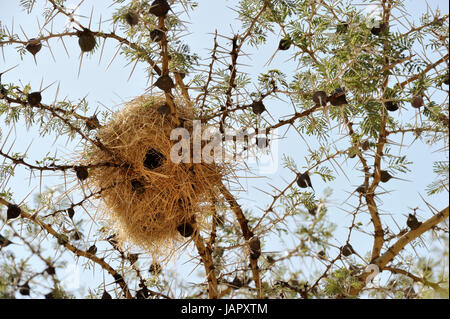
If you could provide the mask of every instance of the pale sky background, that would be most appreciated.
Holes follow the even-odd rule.
[[[113,110],[119,110],[122,103],[142,94],[147,87],[143,64],[138,64],[131,79],[127,81],[132,65],[126,66],[127,62],[119,54],[107,71],[105,70],[116,49],[117,41],[107,40],[102,59],[99,64],[100,49],[92,56],[84,56],[81,72],[78,79],[79,49],[76,38],[65,38],[65,42],[71,57],[68,57],[60,41],[53,38],[50,43],[56,62],[52,58],[48,48],[44,47],[37,55],[37,66],[29,53],[25,54],[22,62],[13,45],[5,48],[5,60],[0,56],[0,72],[19,63],[19,67],[3,76],[2,81],[6,83],[26,84],[30,83],[33,89],[38,89],[43,78],[43,87],[55,81],[60,81],[60,98],[65,96],[74,101],[86,96],[90,104],[90,115],[98,108],[103,111],[102,104]],[[420,142],[406,148],[406,153],[414,163],[409,174],[397,176],[412,182],[394,180],[381,186],[393,192],[382,197],[381,211],[395,215],[396,222],[403,227],[410,208],[419,207],[418,215],[425,219],[432,216],[419,195],[426,196],[425,187],[435,179],[430,161],[438,159],[448,160],[446,156],[432,148],[425,147]],[[185,39],[193,52],[197,52],[201,58],[209,58],[208,51],[212,46],[213,32],[217,29],[222,35],[231,35],[233,31],[242,31],[233,9],[237,0],[222,1],[199,0],[199,8],[183,18],[187,23],[190,34]],[[295,159],[299,168],[303,168],[306,149],[303,141],[292,128],[284,138],[278,141],[278,150],[272,155],[278,160],[278,169],[260,179],[242,179],[242,185],[248,190],[237,195],[244,208],[255,210],[259,207],[264,208],[270,199],[255,188],[261,188],[268,191],[268,182],[281,188],[295,177],[293,173],[281,167],[281,158],[284,153]],[[316,193],[321,197],[326,187],[333,187],[328,216],[338,227],[336,242],[341,244],[346,240],[348,227],[352,219],[340,208],[342,202],[363,180],[362,173],[354,169],[357,158],[342,162],[342,167],[351,179],[351,183],[342,175],[328,185],[322,182],[318,176],[311,176]],[[59,139],[54,144],[54,137],[40,138],[35,129],[25,130],[22,121],[15,128],[15,151],[22,152],[31,143],[29,153],[33,159],[38,159],[50,151],[52,155],[57,148],[58,155],[68,159],[72,156],[75,144],[67,144],[65,139]],[[248,66],[241,69],[256,78],[258,73],[276,68],[285,72],[291,80],[295,66],[289,59],[292,51],[279,53],[268,68],[264,65],[276,50],[279,39],[275,36],[256,51],[250,48],[245,50],[252,56],[238,60]],[[39,8],[45,1],[37,1],[37,7],[29,16],[23,11],[15,0],[0,0],[0,21],[10,29],[13,16],[16,31],[23,38],[19,23],[29,38],[37,36],[37,19],[42,23]],[[28,172],[19,169],[15,178],[9,185],[13,188],[15,201],[20,202],[39,182],[38,178],[28,181]],[[80,15],[88,16],[94,4],[93,29],[97,29],[100,13],[103,21],[110,16],[109,1],[86,0],[79,10]],[[448,13],[448,2],[443,0],[423,1],[409,0],[407,4],[408,12],[417,23],[418,13],[425,12],[427,4],[432,8],[439,7],[443,13]],[[265,104],[273,118],[293,113],[290,104],[273,99]],[[354,232],[351,242],[356,251],[362,255],[372,246],[372,239]],[[295,243],[293,236],[267,242],[262,250],[283,252],[286,247]],[[172,268],[181,276],[186,277],[193,265],[182,265],[189,258],[185,253]],[[427,199],[438,210],[448,205],[447,194],[440,194]],[[81,284],[101,280],[101,271],[94,277],[91,271],[81,272]],[[43,93],[43,103],[51,104],[55,95],[57,83]],[[405,120],[415,121],[416,112],[406,105],[400,116]],[[60,16],[55,22],[54,30],[58,30],[67,21]],[[0,125],[4,138],[9,130],[2,121]],[[386,224],[393,225],[391,217],[381,217]],[[198,282],[196,275],[187,277],[189,282]],[[110,24],[105,24],[101,30],[110,31]],[[338,252],[330,249],[330,254],[333,258]],[[87,19],[81,18],[81,22],[87,25]],[[403,144],[408,145],[411,140],[405,139]],[[67,5],[79,3],[68,0]],[[181,6],[176,6],[174,11],[179,12]],[[355,197],[348,202],[357,203]],[[227,218],[231,220],[235,217],[230,214]],[[280,130],[278,134],[284,134],[286,130]],[[46,186],[52,186],[50,178]],[[32,202],[32,195],[26,201]],[[112,280],[108,274],[107,283]]]

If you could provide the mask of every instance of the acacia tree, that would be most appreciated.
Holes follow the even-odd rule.
[[[368,1],[360,7],[349,1],[307,0],[240,0],[235,9],[243,31],[227,34],[224,29],[213,34],[208,61],[204,63],[190,51],[179,34],[189,30],[184,21],[197,4],[190,0],[169,1],[111,0],[115,12],[110,20],[90,15],[85,19],[78,18],[64,0],[47,0],[36,34],[20,34],[3,20],[0,26],[0,44],[5,62],[2,66],[0,113],[2,118],[1,179],[0,296],[7,298],[25,296],[53,298],[73,297],[61,284],[61,269],[71,260],[104,276],[82,297],[103,298],[168,298],[185,297],[214,298],[247,297],[266,298],[341,298],[365,296],[384,298],[448,297],[448,201],[438,195],[448,192],[448,15],[438,11],[422,13],[419,21],[410,21],[403,1],[393,0]],[[304,159],[283,155],[284,180],[277,184],[259,184],[258,188],[267,201],[264,207],[245,209],[237,189],[225,182],[220,189],[220,199],[213,203],[207,230],[194,233],[178,252],[183,255],[187,247],[195,247],[196,254],[188,265],[202,267],[203,281],[200,285],[188,285],[169,272],[149,252],[119,246],[107,225],[94,224],[96,203],[102,202],[102,193],[68,189],[64,180],[77,177],[81,184],[92,167],[76,165],[72,159],[59,159],[50,146],[44,158],[35,158],[25,150],[15,150],[14,135],[18,124],[38,128],[39,136],[69,137],[70,143],[103,147],[94,132],[106,124],[112,113],[106,106],[99,115],[88,98],[73,101],[59,98],[44,100],[39,89],[6,80],[15,70],[7,62],[10,55],[40,55],[42,47],[66,46],[69,41],[78,41],[81,50],[80,69],[85,55],[102,56],[105,41],[115,42],[126,61],[145,68],[150,87],[163,76],[171,76],[173,87],[159,86],[169,107],[168,115],[178,122],[174,99],[179,96],[194,112],[195,118],[208,125],[216,125],[222,133],[228,128],[264,128],[266,133],[295,130],[287,139],[300,139],[308,145]],[[405,141],[412,141],[423,154],[438,150],[438,160],[426,162],[435,174],[435,182],[424,186],[413,171],[396,185],[401,188],[413,183],[419,190],[423,205],[419,208],[409,208],[409,198],[396,198],[408,216],[391,211],[390,203],[382,200],[391,195],[390,183],[410,171],[410,165],[422,155],[408,153]],[[258,75],[241,71],[248,55],[269,47],[276,52],[272,58],[288,53],[294,67],[287,75],[271,64],[262,67]],[[348,196],[342,204],[333,203],[331,187],[320,196],[312,187],[333,182],[341,177],[352,179],[346,189]],[[25,187],[26,183],[14,181],[14,174],[22,168],[42,185],[55,187],[27,190],[37,199],[18,198],[16,186]],[[293,239],[283,255],[269,250],[270,242],[287,237]],[[61,17],[72,19],[71,27],[54,31],[52,22]],[[19,3],[31,15],[36,9],[36,0],[23,0]],[[332,219],[331,212],[340,208],[349,218]],[[267,137],[258,147],[267,148],[272,141]],[[339,242],[336,225],[345,231]],[[248,147],[255,142],[255,135],[248,135]],[[369,5],[378,10],[376,14],[367,14]],[[432,254],[423,247],[438,245]],[[381,278],[375,285],[371,280],[378,273]],[[275,103],[281,107],[277,111],[270,107]],[[93,19],[99,19],[98,28],[94,27]],[[21,74],[21,80],[27,82],[27,74]]]

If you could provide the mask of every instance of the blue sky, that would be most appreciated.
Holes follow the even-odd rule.
[[[60,42],[54,39],[49,42],[56,61],[53,60],[48,48],[44,48],[37,56],[37,66],[30,54],[26,54],[21,61],[13,46],[5,49],[5,60],[0,59],[0,72],[19,63],[19,67],[8,73],[2,78],[3,82],[30,83],[32,87],[38,89],[44,78],[43,88],[54,81],[60,81],[59,98],[66,96],[71,100],[77,100],[86,96],[90,104],[90,114],[106,105],[111,110],[119,109],[122,103],[142,94],[148,86],[143,65],[138,64],[131,79],[127,81],[132,65],[126,66],[127,62],[119,55],[106,71],[110,59],[114,56],[117,43],[110,40],[106,43],[102,59],[99,64],[99,50],[92,56],[84,57],[81,72],[78,78],[79,48],[74,38],[64,40],[71,57],[68,57]],[[414,163],[411,167],[412,173],[401,177],[412,181],[410,182],[395,180],[384,186],[388,190],[395,190],[382,198],[384,212],[393,214],[400,225],[406,221],[405,215],[410,212],[409,208],[420,207],[419,215],[425,218],[430,216],[419,194],[425,196],[425,186],[432,182],[434,178],[429,160],[446,158],[443,154],[434,152],[433,148],[424,147],[422,143],[416,143],[406,148],[406,154],[410,155]],[[200,0],[198,8],[185,17],[190,34],[185,37],[192,50],[204,58],[209,57],[208,52],[212,45],[212,33],[217,29],[221,34],[230,35],[234,32],[242,30],[232,9],[238,1],[218,1]],[[294,178],[293,173],[281,167],[282,154],[287,154],[296,160],[299,168],[303,167],[306,150],[303,140],[291,128],[285,138],[278,141],[278,151],[274,156],[278,158],[279,168],[272,173],[257,179],[242,179],[241,183],[248,191],[239,193],[238,197],[244,208],[255,210],[266,205],[269,199],[256,188],[268,190],[268,183],[282,187]],[[311,177],[317,194],[321,195],[327,187],[332,187],[334,191],[329,205],[329,218],[338,225],[337,243],[342,243],[346,238],[351,219],[341,208],[341,202],[362,182],[362,173],[355,169],[356,159],[351,159],[342,163],[342,168],[347,171],[351,181],[340,175],[337,180],[327,185],[316,176]],[[14,150],[22,151],[32,142],[29,152],[35,159],[57,149],[60,156],[70,158],[78,145],[72,143],[67,144],[65,139],[59,139],[54,144],[55,136],[40,139],[35,129],[23,130],[23,123],[19,123],[14,130],[16,139]],[[280,52],[267,68],[265,64],[275,51],[278,41],[275,35],[263,46],[256,51],[250,48],[246,51],[252,55],[239,61],[249,66],[240,70],[249,72],[255,79],[259,72],[272,68],[277,68],[285,72],[291,80],[295,66],[290,59],[290,52]],[[14,17],[15,30],[23,38],[19,23],[29,37],[35,37],[37,30],[37,18],[41,24],[43,19],[38,15],[39,7],[29,16],[19,8],[18,1],[0,0],[0,20],[5,26],[11,27],[11,17]],[[14,180],[15,201],[21,201],[32,188],[39,186],[39,179],[34,179],[29,184],[27,171],[20,170]],[[428,1],[417,1],[409,0],[406,5],[411,18],[417,20],[419,12],[424,12],[428,5],[432,8],[439,7],[442,12],[448,13],[448,2],[440,0]],[[101,13],[103,21],[109,16],[108,1],[86,1],[79,11],[81,15],[89,16],[95,2],[93,26],[97,26]],[[286,110],[289,105],[273,99],[265,105],[269,112],[276,120],[278,116],[292,113],[292,109]],[[354,246],[357,251],[366,252],[371,245],[366,236],[355,234]],[[427,199],[439,210],[449,204],[446,193]],[[50,103],[54,100],[57,84],[55,84],[43,93],[43,102]],[[265,251],[283,251],[284,244],[272,241],[265,246]],[[174,267],[180,273],[186,273],[190,267],[182,264],[187,258],[183,255],[180,260]],[[416,112],[409,110],[403,110],[402,117],[412,120],[416,119]],[[53,29],[57,30],[66,23],[66,18],[58,18]],[[2,121],[0,125],[4,137],[9,129]],[[296,239],[289,237],[286,244],[290,246]],[[58,178],[54,177],[47,180],[49,185]],[[315,143],[309,138],[311,148]],[[194,282],[199,278],[188,278]],[[391,223],[390,216],[385,222]],[[87,19],[82,19],[82,23],[87,23]],[[41,5],[43,1],[38,1],[37,6]],[[405,145],[412,141],[404,140]],[[74,0],[67,4],[76,4]]]

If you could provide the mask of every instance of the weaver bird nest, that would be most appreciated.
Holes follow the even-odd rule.
[[[98,129],[97,138],[105,147],[94,146],[87,148],[82,156],[81,163],[91,167],[85,182],[96,191],[100,191],[106,218],[111,221],[119,243],[130,242],[153,252],[167,252],[168,247],[190,236],[205,226],[219,185],[229,169],[225,165],[200,163],[193,164],[175,163],[171,160],[171,148],[177,142],[170,139],[171,131],[179,126],[174,123],[165,100],[161,97],[141,96],[130,102],[121,110],[114,114],[106,125]],[[192,111],[182,107],[181,103],[176,102],[178,114],[183,126],[192,134]]]

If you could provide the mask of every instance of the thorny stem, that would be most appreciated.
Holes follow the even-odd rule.
[[[125,282],[122,275],[118,273],[118,272],[102,259],[95,256],[96,255],[91,254],[86,251],[79,249],[67,242],[63,244],[64,247],[76,255],[80,257],[84,257],[89,259],[99,265],[110,274],[114,278],[116,283],[121,286],[124,296],[128,299],[132,299],[132,296],[129,290],[128,286]],[[37,224],[47,231],[50,234],[57,239],[61,236],[48,224],[43,221],[35,215],[31,215],[24,211],[25,210],[20,209],[20,214],[22,218],[27,219]],[[1,197],[0,198],[0,204],[7,206],[12,205],[7,201]]]
[[[234,197],[225,186],[221,183],[220,188],[221,192],[227,201],[230,207],[235,214],[243,234],[245,240],[248,241],[254,236],[253,232],[249,228],[247,219],[243,213],[240,206]],[[260,273],[258,264],[257,260],[253,259],[254,258],[249,257],[250,261],[250,265],[252,270],[253,278],[257,291],[257,298],[262,298],[262,289],[261,284]]]
[[[207,123],[207,122],[220,116],[225,117],[232,113],[233,113],[239,110],[244,110],[249,108],[253,105],[251,104],[244,104],[246,105],[235,106],[234,108],[230,109],[226,109],[226,110],[222,108],[220,111],[206,117],[200,117],[202,123]],[[261,95],[261,97],[256,101],[261,102],[273,93],[277,92],[277,88],[274,86],[271,90]]]
[[[435,62],[431,64],[427,65],[427,67],[419,73],[411,77],[399,84],[399,87],[402,89],[408,84],[415,81],[416,80],[427,73],[432,69],[433,69],[440,64],[449,60],[449,54],[447,54]]]
[[[106,163],[101,163],[89,165],[54,165],[44,166],[38,166],[27,163],[23,158],[16,158],[9,155],[5,153],[0,149],[0,155],[10,160],[15,164],[23,165],[27,167],[31,170],[46,171],[65,171],[76,168],[86,168],[109,167],[120,167],[124,165],[105,162]]]
[[[396,243],[389,247],[386,252],[376,259],[371,262],[373,264],[379,267],[380,270],[384,270],[388,263],[392,261],[408,243],[409,243],[434,227],[445,220],[449,217],[449,208],[448,206],[424,222],[417,228],[415,230],[411,230],[399,238]],[[354,296],[358,295],[364,287],[364,284],[360,287],[351,289],[350,294]],[[360,282],[365,282],[366,278],[370,275],[366,272],[359,277]]]
[[[77,133],[84,139],[90,142],[94,145],[98,147],[109,154],[114,158],[114,154],[107,148],[98,140],[94,140],[82,132],[81,129],[72,124],[70,121],[61,115],[51,107],[41,103],[36,106],[29,106],[35,108],[42,109],[49,112],[55,117],[61,120],[64,124],[68,126],[70,130]],[[13,99],[6,96],[6,100],[10,103],[16,103],[25,106],[27,105],[27,102],[19,99]]]
[[[201,116],[202,118],[205,105],[206,99],[209,93],[209,86],[212,80],[213,68],[215,63],[217,59],[216,51],[218,46],[217,37],[217,30],[215,31],[214,40],[214,45],[212,50],[211,61],[210,66],[209,64],[208,78],[205,85],[203,87],[203,93],[197,97],[197,99],[202,95],[203,95],[202,102],[200,106],[200,118]]]
[[[382,226],[381,221],[375,201],[375,190],[380,182],[381,176],[381,159],[383,155],[383,150],[386,143],[386,134],[387,110],[382,107],[380,129],[374,163],[374,178],[365,195],[372,222],[375,230],[373,247],[372,248],[371,260],[373,260],[379,256],[384,242],[384,232]],[[391,4],[389,0],[387,6],[383,0],[383,20],[389,29],[390,21],[390,16]],[[383,83],[382,88],[384,96],[389,80],[389,72],[385,71],[383,74]],[[389,49],[389,43],[384,40],[383,46],[383,50],[386,54]],[[390,62],[387,53],[384,59],[384,67],[389,66]]]
[[[436,18],[432,21],[419,27],[413,28],[400,36],[407,38],[411,33],[419,31],[432,25],[438,22],[442,22],[448,19],[449,15],[447,13],[440,18],[436,19]]]
[[[129,46],[137,51],[144,53],[143,55],[144,59],[148,61],[148,62],[154,70],[158,75],[161,75],[161,71],[159,67],[157,66],[156,62],[151,59],[145,50],[141,48],[137,45],[136,44],[131,42],[126,39],[119,36],[112,32],[110,34],[106,34],[101,32],[96,33],[94,32],[97,36],[100,36],[106,38],[113,38],[117,40],[121,43],[123,43]],[[62,7],[56,4],[54,0],[49,0],[49,2],[53,5],[54,9],[70,18],[71,18],[71,15],[65,11]],[[78,21],[74,21],[78,24],[79,27],[84,28]],[[77,33],[73,34],[77,36]]]
[[[208,248],[198,230],[194,235],[193,239],[204,265],[205,271],[207,277],[208,283],[208,294],[210,299],[218,299],[218,285],[213,262],[211,252]]]
[[[240,36],[239,35],[235,35],[232,40],[232,49],[230,53],[231,57],[231,63],[229,66],[230,71],[230,75],[227,92],[226,93],[226,99],[225,106],[221,108],[221,111],[226,111],[231,107],[232,103],[232,93],[236,86],[235,82],[237,73],[237,60],[241,51],[243,45],[251,34],[260,16],[264,13],[269,3],[265,1],[261,9],[258,13],[252,20],[252,21],[244,34]],[[224,113],[220,122],[220,130],[223,134],[224,131],[225,121],[227,113]]]
[[[165,25],[165,17],[158,17],[158,28],[163,32],[163,36],[160,42],[161,46],[162,66],[162,70],[161,75],[169,75],[169,54],[168,50],[167,29]],[[177,111],[171,90],[165,92],[166,101],[170,108],[170,113],[171,111],[172,118],[176,125],[181,124],[177,116]]]
[[[188,92],[188,87],[186,87],[180,74],[181,73],[175,72],[174,74],[176,81],[176,83],[180,89],[180,90],[185,102],[186,102],[189,110],[193,110],[193,105]]]
[[[96,192],[92,192],[91,194],[87,195],[86,195],[79,201],[70,205],[71,208],[82,206],[84,203],[86,201],[93,197],[101,195],[107,188],[103,188],[105,189],[100,189],[100,190]],[[67,211],[67,209],[59,209],[47,215],[43,216],[43,219],[50,217],[55,216],[60,213]]]
[[[255,226],[254,229],[258,229],[263,221],[269,213],[273,212],[276,204],[286,193],[288,190],[292,189],[292,186],[296,183],[297,179],[297,175],[284,189],[280,190],[277,189],[278,193],[276,195],[272,195],[273,198],[271,203],[267,209],[265,209],[264,214],[260,217],[258,222]],[[323,159],[318,161],[313,165],[308,168],[308,171],[310,171],[314,168],[325,162],[331,161],[332,160],[336,157],[344,153],[346,151],[338,151],[335,153],[327,156]],[[270,229],[265,229],[264,232],[268,230]]]
[[[420,282],[424,285],[431,287],[437,291],[444,294],[447,293],[447,290],[443,288],[437,283],[431,282],[427,280],[424,278],[419,277],[405,270],[393,267],[388,267],[388,266],[383,269],[394,274],[399,274],[404,275],[412,279],[416,282]]]
[[[154,60],[149,57],[148,51],[134,43],[118,35],[113,32],[109,33],[99,32],[92,32],[95,36],[105,38],[109,38],[117,40],[119,43],[124,44],[135,50],[139,53],[139,57],[144,60],[147,61],[156,73],[156,74],[161,76],[162,72]],[[78,32],[63,32],[65,33],[51,34],[46,36],[42,36],[36,39],[38,41],[46,41],[53,38],[60,38],[68,36],[78,36]],[[25,44],[29,43],[26,41],[20,41],[11,39],[6,41],[0,41],[0,46],[7,44],[17,43],[20,44]]]
[[[225,106],[221,106],[221,111],[226,111],[231,107],[232,103],[232,93],[235,86],[235,82],[237,71],[237,61],[239,53],[238,48],[238,37],[237,35],[232,38],[232,49],[230,53],[231,57],[231,63],[229,67],[231,72],[227,90],[226,95],[226,101]],[[224,129],[226,113],[224,113],[220,122],[220,130],[223,134]]]
[[[374,200],[374,195],[375,187],[373,188],[369,187],[367,193],[363,194],[366,200],[371,218],[374,228],[374,235],[375,239],[372,251],[372,259],[378,257],[382,247],[384,240],[384,233],[381,221],[376,204]],[[364,184],[366,186],[369,184],[370,170],[366,160],[360,152],[358,152],[358,156],[362,164],[365,175]],[[353,125],[348,119],[344,113],[344,123],[348,126],[350,138],[354,135]],[[380,177],[379,175],[378,180],[379,182]]]
[[[144,278],[143,278],[140,270],[135,264],[136,261],[132,260],[129,254],[128,255],[117,246],[112,244],[113,243],[109,242],[113,248],[113,249],[119,253],[123,260],[128,260],[130,264],[132,269],[136,272],[136,275],[139,279],[141,288],[146,289],[144,290],[150,294],[148,295],[154,296],[161,297],[165,299],[171,299],[170,297],[162,293],[151,290],[147,288],[146,282]]]
[[[214,200],[213,199],[211,204],[213,213],[212,216],[212,223],[210,236],[209,241],[207,245],[207,249],[208,249],[211,254],[213,250],[213,247],[215,244],[216,239],[217,235],[217,220],[218,216],[217,215],[217,211],[214,202]]]

